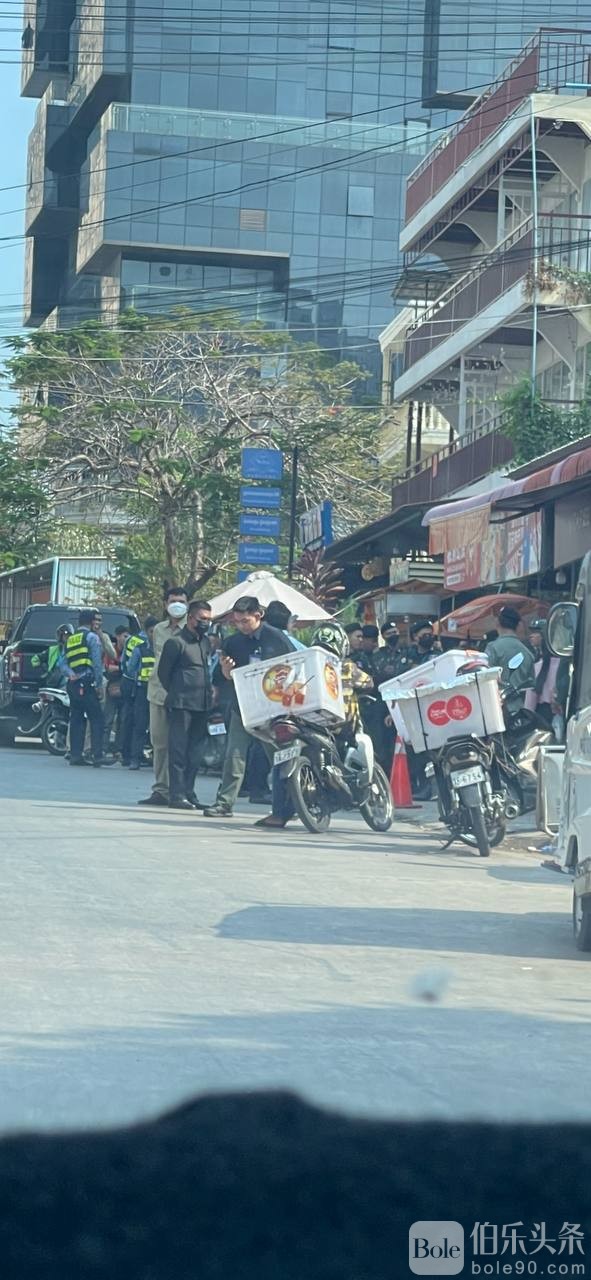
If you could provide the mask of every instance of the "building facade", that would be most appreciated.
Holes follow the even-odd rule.
[[[41,99],[29,143],[25,312],[27,324],[64,325],[89,315],[115,317],[124,306],[163,310],[179,305],[205,310],[227,306],[278,327],[286,326],[379,371],[378,333],[392,317],[392,289],[401,270],[398,249],[405,178],[429,148],[438,129],[476,96],[529,34],[542,12],[559,14],[561,3],[539,3],[534,19],[520,3],[509,21],[505,5],[474,0],[463,20],[451,0],[426,0],[420,5],[374,0],[299,0],[297,7],[278,0],[211,0],[206,9],[195,0],[183,0],[172,8],[151,0],[26,0],[22,92]],[[583,17],[590,4],[574,0],[569,9]]]

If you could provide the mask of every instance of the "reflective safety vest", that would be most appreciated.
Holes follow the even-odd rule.
[[[143,643],[141,636],[137,635],[130,635],[125,644],[122,657],[121,666],[122,674],[126,676],[128,662],[135,648]]]
[[[87,640],[88,631],[80,630],[67,637],[65,653],[68,666],[76,673],[82,672],[86,669],[93,669],[93,664]]]
[[[151,653],[145,646],[141,656],[141,663],[139,675],[139,683],[147,683],[151,677],[155,664],[155,658],[153,653]]]

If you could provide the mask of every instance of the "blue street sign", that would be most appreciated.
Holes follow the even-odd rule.
[[[281,530],[281,521],[279,516],[267,515],[262,516],[249,514],[240,514],[239,530],[240,535],[246,537],[260,536],[278,538]]]
[[[277,449],[245,448],[242,452],[242,477],[246,479],[281,480],[283,473],[283,452]]]
[[[258,487],[253,485],[243,485],[240,489],[240,504],[243,508],[270,509],[279,509],[281,505],[281,490],[277,488]]]
[[[245,569],[237,571],[237,583],[244,582],[250,575],[250,570]]]
[[[333,540],[332,517],[333,505],[330,500],[326,500],[311,508],[300,517],[300,542],[303,549],[316,549],[329,546]]]
[[[241,564],[263,564],[278,565],[280,560],[279,547],[278,543],[256,543],[244,541],[239,543],[238,554],[238,562]]]

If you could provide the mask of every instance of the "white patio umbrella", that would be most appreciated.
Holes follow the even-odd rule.
[[[328,619],[331,615],[300,592],[268,571],[257,571],[250,574],[247,578],[211,600],[212,611],[214,619],[218,620],[231,612],[236,601],[243,596],[255,596],[264,607],[268,606],[273,601],[280,601],[287,606],[298,624],[302,624]]]

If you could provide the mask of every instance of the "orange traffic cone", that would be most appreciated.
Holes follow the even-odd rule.
[[[405,745],[401,736],[396,737],[390,780],[390,786],[396,808],[411,808],[418,807],[413,800],[410,776]]]

